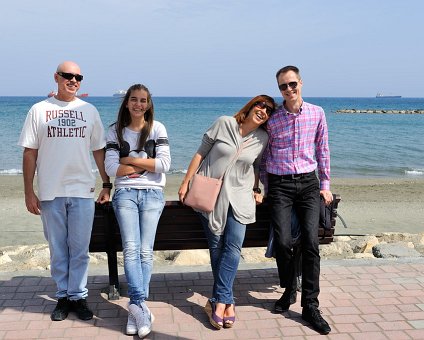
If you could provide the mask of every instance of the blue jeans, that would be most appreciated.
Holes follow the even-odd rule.
[[[235,219],[230,205],[228,212],[226,224],[222,235],[216,235],[211,232],[208,226],[208,219],[199,213],[199,215],[207,237],[210,254],[210,258],[214,281],[212,300],[220,303],[229,304],[234,304],[233,289],[233,285],[236,275],[239,263],[242,246],[245,236],[246,226]]]
[[[165,204],[163,192],[157,189],[143,189],[121,188],[115,191],[112,202],[115,213],[120,229],[122,241],[124,260],[124,268],[127,280],[130,303],[139,304],[143,302],[148,298],[149,292],[149,286],[153,265],[153,248],[158,222]]]
[[[71,301],[87,297],[88,291],[86,287],[87,283],[89,257],[88,252],[93,222],[95,205],[93,199],[89,198],[62,197],[58,197],[50,201],[41,201],[41,216],[43,224],[44,234],[49,244],[51,265],[51,274],[57,286],[56,298],[68,297]]]

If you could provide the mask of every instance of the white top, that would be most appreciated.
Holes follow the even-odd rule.
[[[32,106],[27,115],[19,140],[18,145],[28,148],[38,150],[37,166],[38,182],[38,195],[40,200],[52,200],[57,197],[69,197],[94,198],[95,180],[89,151],[101,150],[105,145],[104,130],[98,111],[94,106],[78,98],[70,102],[59,101],[55,97],[50,97]]]
[[[145,171],[125,176],[117,176],[115,179],[115,189],[128,188],[143,189],[154,188],[162,190],[166,182],[165,172],[169,171],[171,162],[171,158],[167,132],[164,125],[158,121],[154,121],[151,131],[145,143],[155,141],[155,156],[151,158],[155,158],[155,172],[151,172]],[[108,129],[105,166],[106,173],[111,177],[115,177],[120,164],[120,157],[128,156],[133,157],[147,158],[148,156],[144,149],[138,151],[138,141],[141,134],[128,128],[124,128],[123,137],[127,147],[119,146],[116,133],[116,125],[114,124]]]

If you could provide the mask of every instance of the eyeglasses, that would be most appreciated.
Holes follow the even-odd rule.
[[[281,91],[285,91],[289,86],[292,89],[296,89],[298,84],[298,82],[294,81],[292,82],[279,84],[278,86],[280,90]]]
[[[56,73],[65,79],[70,80],[72,80],[74,77],[77,82],[81,82],[83,79],[83,75],[70,73],[62,72],[58,72]]]
[[[269,116],[271,116],[274,111],[274,108],[267,105],[266,102],[255,102],[254,105],[255,106],[261,109],[266,109],[266,114]]]

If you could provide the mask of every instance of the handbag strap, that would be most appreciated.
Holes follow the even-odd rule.
[[[231,161],[227,167],[219,178],[219,180],[222,180],[225,174],[225,173],[230,166],[231,165],[235,162],[245,146],[250,141],[251,137],[249,139],[245,140],[237,151],[235,155],[233,157]],[[199,168],[197,171],[200,169],[200,165]]]

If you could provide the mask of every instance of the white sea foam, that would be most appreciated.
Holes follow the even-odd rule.
[[[23,169],[2,169],[4,170],[0,170],[0,175],[19,175],[23,173],[22,170]],[[188,170],[184,169],[173,169],[175,170],[170,170],[167,174],[171,175],[178,174],[186,174]],[[96,174],[99,172],[97,168],[93,168],[91,172]]]
[[[187,172],[187,170],[185,169],[172,169],[174,170],[170,170],[167,174],[186,174]]]
[[[0,175],[15,175],[22,174],[22,170],[20,169],[6,169],[4,170],[0,170]]]
[[[408,170],[405,170],[405,174],[408,175],[416,176],[420,176],[424,175],[424,169],[412,169]]]

